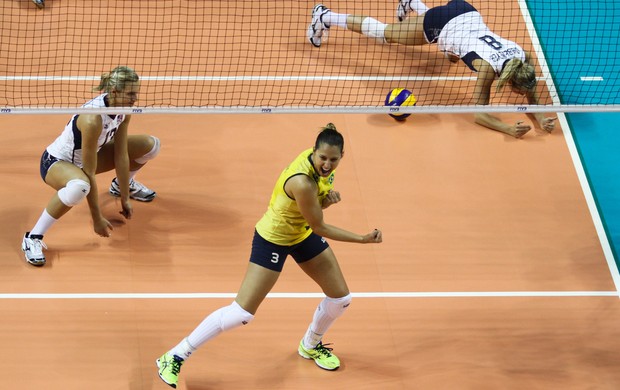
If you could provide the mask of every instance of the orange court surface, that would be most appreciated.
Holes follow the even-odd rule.
[[[146,115],[133,117],[132,133],[148,132],[162,139],[162,153],[145,167],[137,178],[157,191],[158,197],[150,204],[134,202],[135,216],[126,223],[121,222],[119,202],[106,192],[113,173],[99,175],[100,196],[106,216],[116,221],[112,238],[104,239],[94,235],[87,204],[78,205],[46,234],[48,264],[39,269],[25,263],[20,249],[21,235],[34,224],[53,191],[38,178],[39,154],[67,119],[62,115],[1,117],[4,132],[0,218],[5,222],[0,246],[1,272],[0,331],[8,372],[1,389],[166,389],[158,377],[154,360],[193,329],[208,313],[232,300],[246,267],[254,223],[262,216],[279,171],[303,148],[311,147],[319,127],[333,121],[345,136],[345,156],[336,174],[336,186],[344,201],[326,211],[327,222],[359,232],[381,227],[385,241],[377,246],[331,242],[354,296],[353,304],[326,335],[344,364],[339,371],[328,373],[296,355],[296,347],[320,299],[318,289],[289,259],[273,294],[264,303],[252,325],[223,334],[197,352],[183,367],[179,389],[309,389],[324,387],[364,389],[614,389],[620,381],[616,354],[620,349],[620,309],[617,292],[561,130],[551,134],[530,134],[521,141],[472,125],[469,115],[414,115],[401,124],[384,115]]]
[[[506,389],[617,390],[620,386],[620,309],[618,273],[601,231],[571,138],[562,114],[553,134],[531,131],[520,141],[473,124],[473,114],[415,114],[400,124],[385,114],[134,114],[129,134],[149,133],[161,139],[162,152],[135,177],[158,193],[152,203],[133,202],[134,218],[123,221],[118,200],[107,193],[114,172],[98,175],[99,195],[104,215],[115,223],[110,239],[95,235],[86,201],[72,209],[45,235],[47,264],[39,269],[26,263],[20,247],[23,234],[32,227],[54,192],[39,177],[39,160],[44,148],[58,136],[71,115],[1,115],[0,214],[0,341],[5,355],[0,390],[141,390],[170,388],[158,378],[155,360],[184,337],[209,313],[233,300],[247,265],[255,222],[264,214],[275,182],[282,169],[305,148],[312,147],[319,128],[332,121],[345,137],[345,155],[336,173],[335,187],[344,200],[325,211],[326,222],[359,233],[381,228],[385,240],[380,245],[359,245],[330,241],[353,295],[352,305],[324,336],[343,363],[339,371],[327,372],[297,355],[297,347],[322,296],[319,289],[289,258],[280,279],[250,325],[223,334],[203,346],[182,367],[179,390],[316,389],[387,390],[487,390]],[[299,36],[284,36],[282,45],[264,55],[276,63],[287,58],[314,77],[318,63],[326,73],[354,73],[366,38],[333,29],[328,46],[315,51],[304,38],[309,13],[292,15],[287,24],[299,26]],[[472,76],[464,65],[449,65],[433,47],[409,48],[376,45],[375,60],[366,70],[380,69],[392,51],[403,73]],[[76,106],[90,98],[95,81],[70,80],[51,83],[39,97],[55,97],[62,90],[74,91],[65,105]],[[97,52],[90,58],[63,57],[54,76],[70,73],[72,60],[80,61],[79,72],[98,75],[119,64]],[[43,15],[28,1],[14,2],[25,17],[66,28],[58,9],[75,1],[47,0]],[[37,41],[48,55],[67,48],[53,36],[23,29],[18,39]],[[386,96],[387,83],[362,82],[352,91],[365,97]],[[28,58],[5,64],[7,74],[28,63],[33,74],[45,67]],[[456,88],[448,81],[430,81],[450,88],[456,101],[470,98],[471,88]],[[209,70],[211,56],[191,63],[198,75]],[[96,28],[101,39],[122,39],[113,29]],[[141,74],[153,57],[127,63]],[[521,114],[499,114],[507,123],[530,119]],[[126,8],[126,21],[149,9]],[[419,101],[435,103],[432,94],[416,91]],[[83,17],[83,27],[101,17],[92,11]],[[248,96],[266,86],[247,82]],[[510,39],[509,22],[495,31]],[[16,98],[28,99],[29,90],[15,90]],[[88,47],[87,42],[72,42],[75,49]],[[143,93],[155,82],[144,80]],[[517,13],[516,0],[506,12]],[[350,2],[335,2],[344,11]],[[177,98],[163,92],[156,98]],[[361,13],[365,1],[354,3]]]

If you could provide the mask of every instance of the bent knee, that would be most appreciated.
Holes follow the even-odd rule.
[[[352,296],[350,293],[340,298],[334,298],[326,297],[323,302],[324,305],[323,308],[332,318],[337,318],[341,316],[346,310],[349,307],[352,300]]]
[[[82,179],[72,179],[66,183],[65,187],[61,188],[57,193],[60,200],[63,204],[69,207],[72,207],[78,204],[89,194],[91,187],[89,183]]]
[[[160,139],[154,136],[147,136],[151,138],[149,140],[152,144],[151,149],[145,154],[140,157],[135,159],[134,161],[140,164],[144,164],[150,160],[154,159],[159,153],[160,151],[160,146],[161,144]]]
[[[222,330],[226,331],[237,327],[242,325],[246,325],[254,319],[254,315],[247,311],[234,300],[233,303],[228,306],[221,309],[220,312],[220,325]]]

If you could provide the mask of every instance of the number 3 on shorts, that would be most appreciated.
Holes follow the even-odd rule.
[[[271,261],[272,263],[277,264],[279,261],[279,254],[274,252],[272,252],[272,256]]]

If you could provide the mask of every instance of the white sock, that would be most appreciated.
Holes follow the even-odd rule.
[[[313,320],[309,326],[303,340],[304,347],[308,349],[315,348],[322,339],[323,336],[337,318],[341,316],[348,307],[351,301],[351,294],[341,298],[332,298],[328,297],[324,298],[318,306],[314,313]]]
[[[39,235],[43,235],[50,229],[53,224],[57,222],[57,219],[53,218],[47,211],[45,208],[39,219],[35,225],[30,232],[30,234]]]
[[[429,9],[422,1],[418,0],[411,0],[409,4],[412,10],[414,10],[418,15],[422,15],[428,11]]]
[[[168,352],[179,357],[186,359],[197,349],[206,342],[214,338],[224,331],[249,323],[255,317],[243,309],[237,302],[233,302],[231,305],[223,307],[215,311],[208,316],[192,331],[190,335]]]
[[[330,27],[335,26],[345,29],[347,29],[347,20],[348,14],[341,14],[330,11],[325,14],[322,19],[325,24]]]
[[[168,352],[169,354],[178,356],[185,360],[186,359],[190,357],[192,353],[197,350],[187,341],[187,338],[184,338],[180,343]]]
[[[303,344],[306,349],[311,349],[316,347],[322,340],[323,334],[319,334],[312,331],[312,326],[311,324],[308,328],[303,340]]]

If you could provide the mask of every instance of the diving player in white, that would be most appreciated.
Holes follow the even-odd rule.
[[[460,59],[473,71],[477,73],[477,79],[473,95],[473,103],[477,105],[489,105],[492,82],[498,78],[496,90],[500,90],[508,84],[513,92],[526,96],[528,103],[534,105],[539,103],[536,87],[536,76],[530,55],[517,44],[493,33],[485,24],[479,12],[465,0],[452,0],[445,5],[429,9],[421,0],[400,0],[397,9],[399,23],[385,24],[371,17],[335,13],[322,4],[315,5],[312,14],[312,20],[307,31],[307,38],[316,47],[320,47],[330,26],[335,26],[353,31],[374,39],[381,43],[396,43],[404,45],[421,45],[436,43],[439,49],[454,63]],[[520,121],[512,125],[503,122],[498,118],[482,111],[475,115],[475,123],[520,139],[532,127]],[[541,113],[530,114],[536,125],[548,132],[553,131],[556,117],[547,117]],[[408,18],[411,11],[415,11],[417,16]]]

